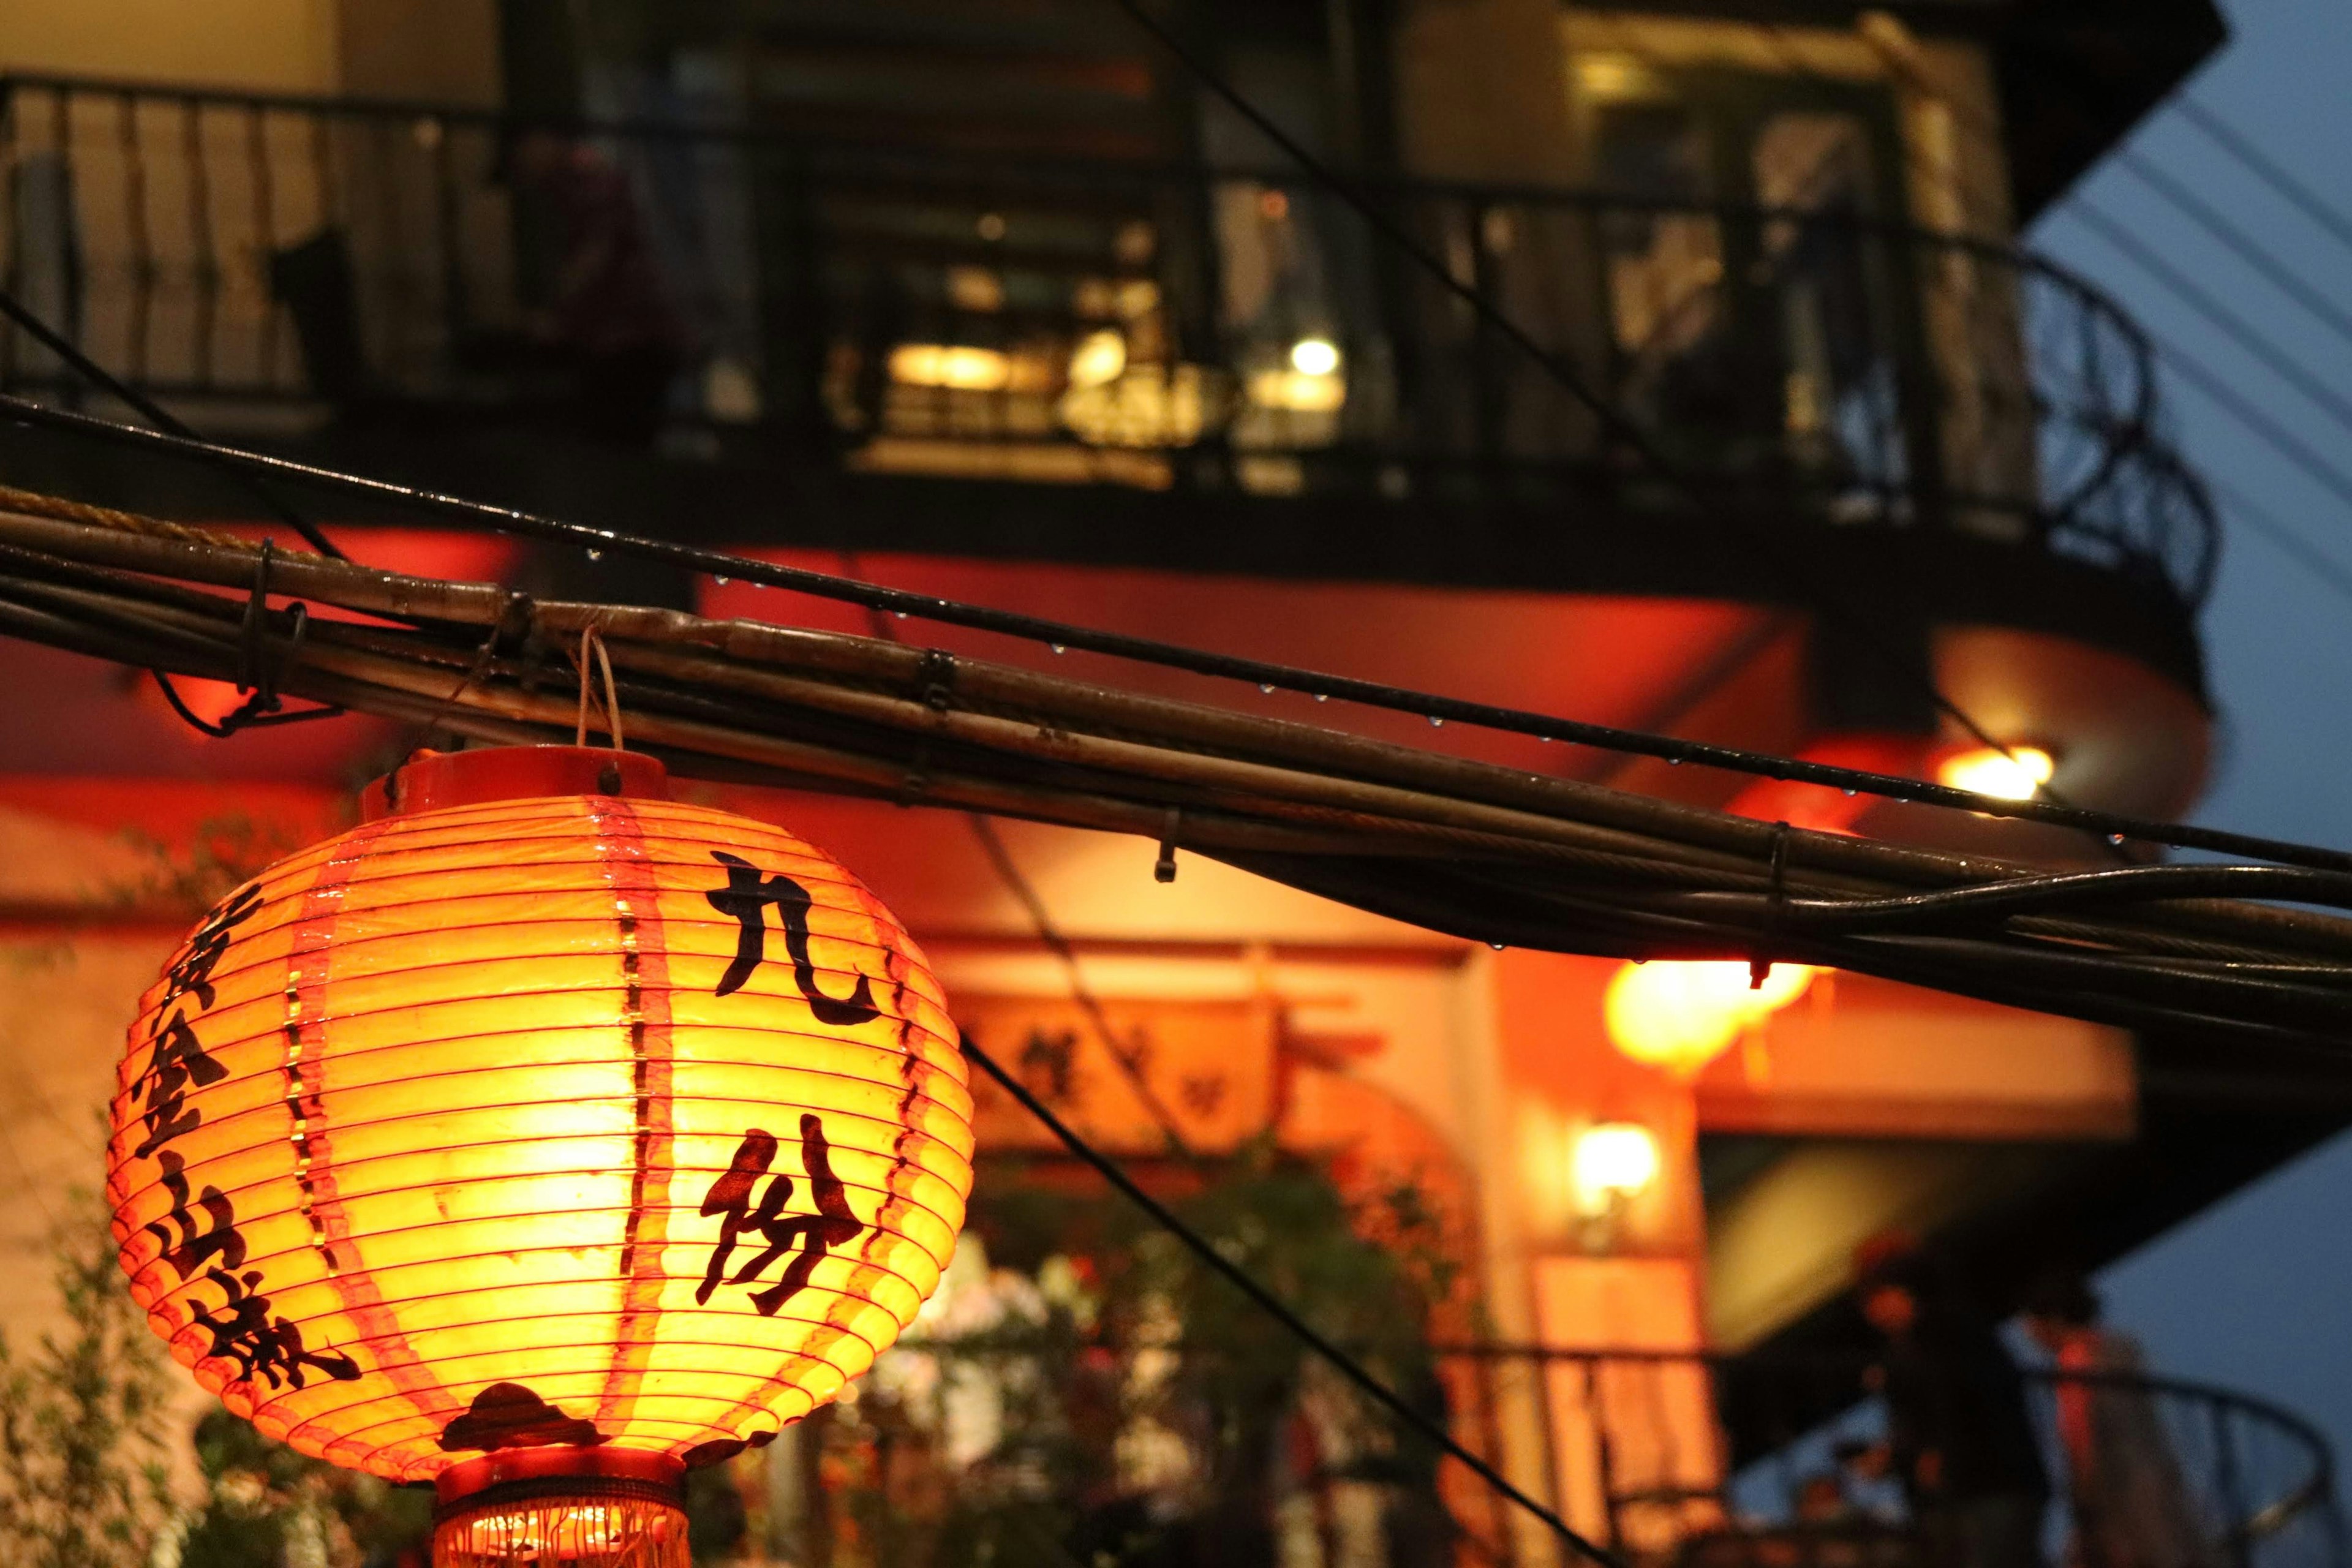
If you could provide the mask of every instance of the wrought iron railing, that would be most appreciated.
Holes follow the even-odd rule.
[[[581,421],[598,436],[691,452],[788,450],[858,468],[1019,479],[1563,503],[1564,523],[1674,504],[1554,377],[1376,238],[1355,213],[1298,177],[1244,171],[918,155],[670,123],[546,129],[446,107],[248,95],[22,77],[3,79],[7,283],[112,370],[152,393],[260,412],[329,409],[345,418]],[[1375,189],[1391,216],[1685,463],[1793,518],[1833,525],[1949,529],[2084,558],[2194,605],[2210,583],[2216,532],[2205,490],[2164,441],[2149,349],[2130,320],[2086,281],[2025,252],[1829,210],[1698,207],[1589,192],[1391,182]],[[12,337],[0,355],[0,384],[63,389],[68,380],[43,353]]]
[[[1218,1404],[1239,1385],[1218,1375],[1214,1353],[1181,1344],[1038,1346],[986,1337],[917,1342],[887,1353],[853,1404],[788,1434],[770,1468],[784,1478],[768,1545],[795,1563],[887,1561],[941,1565],[1009,1555],[1041,1563],[1412,1568],[1482,1564],[1568,1568],[1577,1555],[1466,1474],[1441,1465],[1330,1378],[1286,1381],[1271,1419],[1244,1419]],[[1536,1497],[1632,1562],[1703,1568],[1937,1568],[1938,1559],[1891,1485],[1833,1481],[1840,1439],[1878,1435],[1861,1363],[1480,1346],[1440,1351],[1408,1393]],[[2345,1568],[2347,1557],[2327,1440],[2292,1413],[2229,1391],[2152,1377],[2074,1379],[2027,1373],[2054,1489],[2043,1532],[2051,1561],[2099,1563],[2098,1550],[2077,1540],[2069,1470],[2053,1421],[2058,1390],[2081,1386],[2119,1400],[2124,1419],[2147,1421],[2136,1506],[2172,1519],[2170,1538],[2126,1559],[2189,1568]],[[1724,1420],[1744,1424],[1748,1442],[1785,1420],[1759,1450],[1734,1455]],[[1261,1427],[1234,1493],[1234,1430]]]
[[[1935,1565],[1893,1481],[1862,1482],[1839,1459],[1881,1437],[1885,1426],[1864,1363],[1834,1358],[1738,1357],[1508,1348],[1467,1352],[1483,1365],[1486,1397],[1507,1408],[1515,1399],[1535,1410],[1559,1488],[1552,1496],[1572,1512],[1580,1499],[1585,1519],[1618,1545],[1667,1554],[1693,1568],[1748,1568],[1812,1563]],[[2342,1568],[2351,1560],[2335,1488],[2333,1448],[2325,1436],[2295,1414],[2257,1398],[2200,1384],[2150,1376],[2074,1375],[2032,1368],[2024,1373],[2053,1492],[2043,1531],[2053,1561],[2099,1562],[2074,1540],[2079,1503],[2057,1416],[2062,1390],[2109,1399],[2105,1419],[2131,1423],[2139,1447],[2137,1509],[2168,1517],[2176,1558],[2147,1544],[2127,1561],[2175,1561],[2183,1568]]]

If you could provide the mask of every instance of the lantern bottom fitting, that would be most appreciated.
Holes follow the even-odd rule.
[[[691,1568],[681,1466],[677,1461],[654,1456],[574,1449],[532,1449],[502,1453],[446,1471],[439,1480],[432,1552],[433,1568]]]

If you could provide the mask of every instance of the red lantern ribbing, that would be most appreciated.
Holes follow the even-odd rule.
[[[684,1564],[683,1473],[767,1442],[867,1368],[938,1286],[971,1185],[971,1100],[941,990],[896,918],[841,866],[786,831],[740,816],[669,800],[659,763],[634,753],[548,746],[419,756],[372,790],[362,826],[277,864],[212,910],[141,1002],[114,1098],[108,1186],[131,1288],[177,1358],[239,1415],[303,1452],[396,1480],[436,1479],[443,1499],[436,1563]]]

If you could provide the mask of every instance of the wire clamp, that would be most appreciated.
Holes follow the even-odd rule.
[[[1181,819],[1181,808],[1171,807],[1165,814],[1153,872],[1156,882],[1165,884],[1171,883],[1176,879],[1177,868],[1175,855]]]
[[[236,669],[234,683],[245,700],[215,723],[205,720],[190,709],[165,671],[158,668],[151,671],[173,709],[184,721],[212,738],[226,739],[245,729],[340,716],[345,710],[332,704],[293,713],[283,712],[278,688],[285,674],[299,662],[310,622],[307,605],[296,600],[288,606],[289,627],[286,649],[280,657],[270,657],[268,597],[275,542],[266,538],[259,548],[252,587],[241,620]]]
[[[936,713],[946,713],[951,705],[957,668],[954,657],[944,650],[934,647],[923,650],[917,670],[917,685],[921,702]]]

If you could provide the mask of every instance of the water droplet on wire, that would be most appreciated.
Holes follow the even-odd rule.
[[[1057,643],[1049,644],[1051,652],[1055,655],[1063,655],[1067,651],[1065,645]]]
[[[1498,942],[1491,942],[1487,944],[1493,951],[1499,952],[1506,951],[1506,944]]]
[[[1313,700],[1318,703],[1328,702],[1328,694],[1325,693],[1316,693]]]
[[[1842,792],[1844,796],[1851,798],[1855,797],[1858,792],[1854,787],[1844,787]]]
[[[713,579],[714,584],[718,586],[728,586],[731,579],[725,575],[715,575]]]
[[[2108,841],[2111,845],[2119,846],[2124,844],[2126,836],[2120,833],[2111,833],[2108,837]]]
[[[1682,764],[1683,758],[1677,756],[1670,756],[1665,759],[1667,766],[1678,766]]]
[[[591,562],[601,561],[604,553],[600,549],[590,548],[585,551],[585,557]]]
[[[1258,689],[1262,694],[1270,695],[1276,689],[1271,683],[1260,683]]]
[[[1443,727],[1444,721],[1442,717],[1431,714],[1428,718],[1429,724],[1433,728]]]

